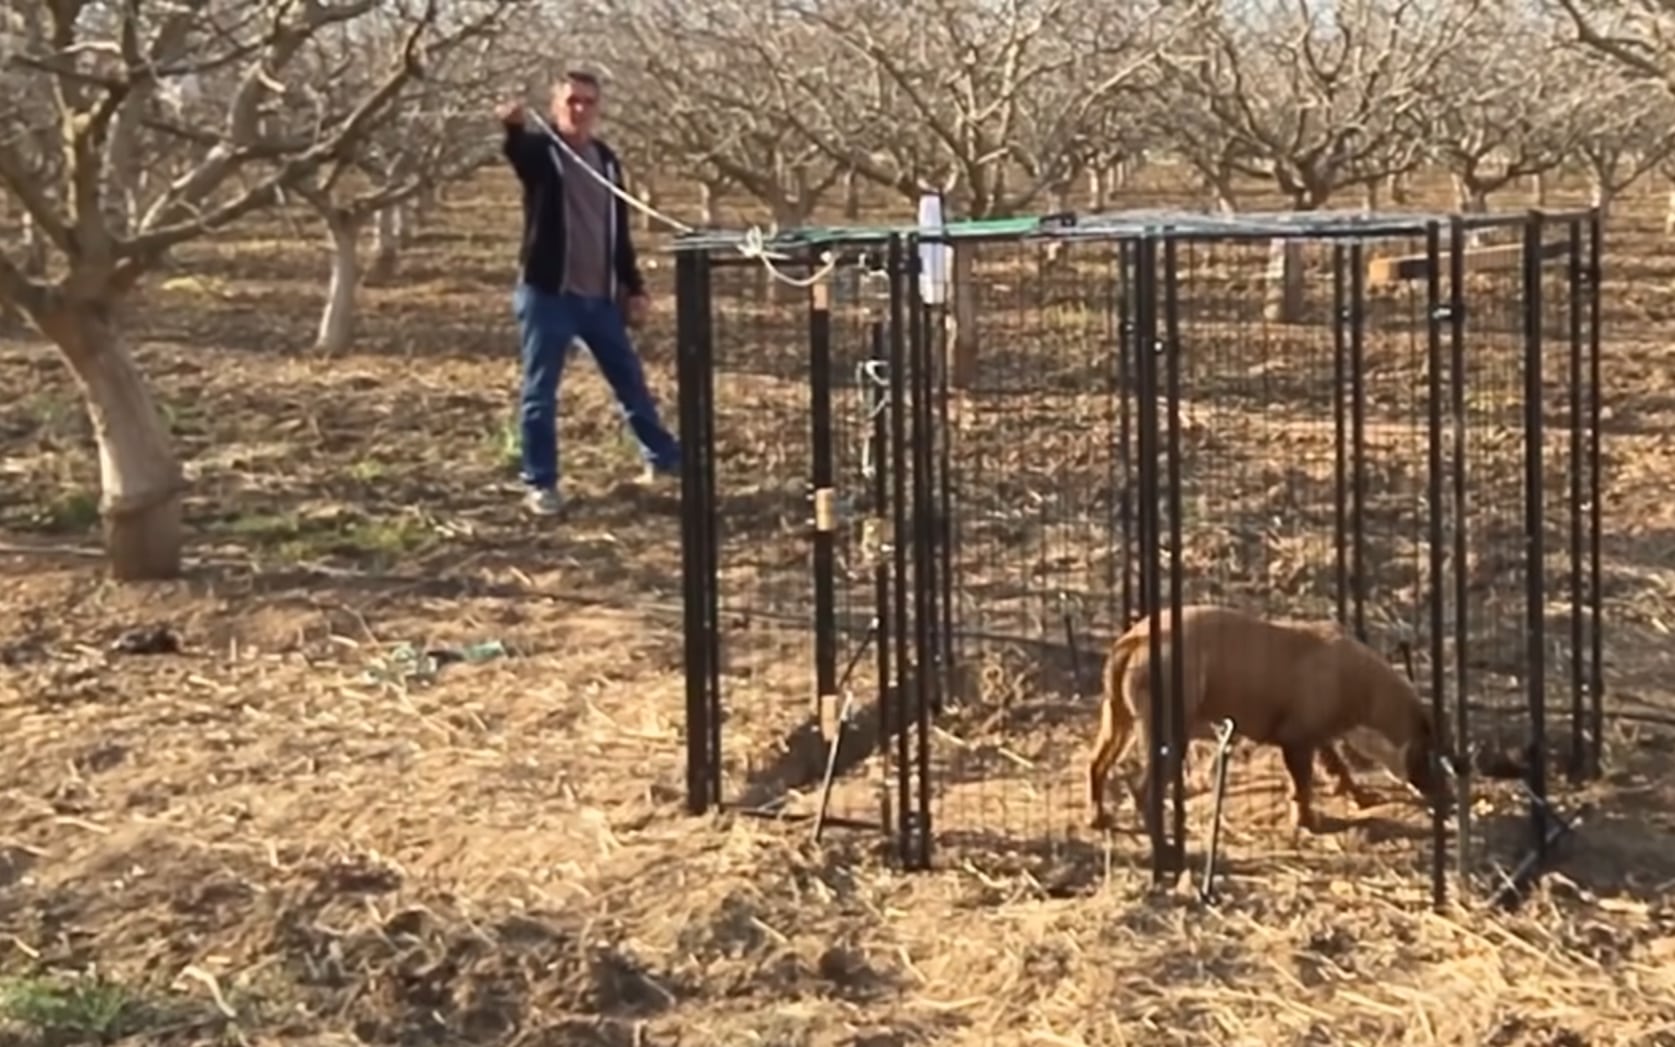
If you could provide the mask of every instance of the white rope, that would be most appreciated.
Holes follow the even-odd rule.
[[[837,267],[837,257],[829,250],[821,252],[821,266],[806,278],[797,278],[782,272],[774,264],[774,260],[787,261],[790,255],[769,251],[766,247],[766,239],[760,227],[752,225],[746,232],[737,250],[746,257],[759,260],[772,277],[790,286],[809,288],[828,277]],[[526,120],[533,118],[536,125],[591,177],[631,207],[681,233],[694,233],[697,229],[662,212],[622,189],[578,155],[568,142],[532,110],[526,109]]]

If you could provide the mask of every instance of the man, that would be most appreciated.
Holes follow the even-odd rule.
[[[522,183],[523,228],[514,311],[520,327],[522,371],[521,416],[522,479],[527,488],[525,505],[536,514],[551,515],[561,510],[556,425],[557,394],[569,344],[578,337],[587,344],[637,440],[649,476],[677,472],[680,460],[679,444],[660,421],[627,327],[642,324],[649,304],[631,236],[628,206],[601,181],[622,187],[621,165],[614,151],[593,135],[601,96],[600,80],[588,72],[570,71],[552,85],[551,114],[557,137],[540,127],[526,127],[521,102],[504,103],[497,112],[505,132],[503,151]],[[598,177],[581,168],[579,156]]]

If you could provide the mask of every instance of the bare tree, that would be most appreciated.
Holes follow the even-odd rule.
[[[1416,0],[1298,0],[1288,5],[1215,9],[1200,19],[1194,37],[1200,53],[1165,57],[1163,82],[1178,110],[1182,143],[1213,160],[1215,173],[1225,166],[1244,176],[1269,179],[1297,211],[1323,207],[1339,189],[1413,168],[1422,156],[1423,141],[1415,134],[1440,67],[1466,39],[1481,6],[1477,0],[1437,5]]]
[[[1581,150],[1593,184],[1595,203],[1608,207],[1612,197],[1645,173],[1664,164],[1672,154],[1667,110],[1669,93],[1675,93],[1675,7],[1663,0],[1552,0],[1583,48],[1613,64],[1624,81],[1661,87],[1661,106],[1642,93],[1628,107],[1615,110],[1615,115],[1626,119],[1617,132],[1590,136]],[[1675,194],[1671,194],[1669,226],[1675,228]]]
[[[1471,214],[1487,211],[1489,195],[1515,181],[1550,172],[1572,155],[1594,116],[1588,103],[1601,83],[1580,77],[1575,49],[1551,38],[1550,24],[1521,9],[1486,12],[1473,34],[1471,46],[1450,53],[1438,69],[1427,110],[1430,118],[1422,132],[1429,154],[1454,180],[1458,207]]]
[[[1088,205],[1096,211],[1109,209],[1114,194],[1128,185],[1130,179],[1148,159],[1148,146],[1159,139],[1148,127],[1134,115],[1139,106],[1109,105],[1091,122],[1081,152],[1079,165],[1086,179]]]
[[[1584,171],[1590,188],[1590,203],[1607,212],[1620,194],[1675,156],[1675,122],[1671,118],[1671,101],[1667,90],[1658,82],[1622,75],[1620,68],[1599,69],[1596,61],[1577,64],[1596,66],[1587,85],[1582,114],[1583,133],[1579,134],[1570,155]]]
[[[758,18],[753,10],[710,4],[695,7],[670,0],[601,0],[591,13],[605,28],[590,37],[590,51],[610,73],[611,119],[647,156],[655,156],[693,178],[738,186],[767,208],[776,226],[803,226],[844,172],[812,143],[790,132],[762,54],[769,48],[742,49],[734,42],[748,35],[785,35],[785,18],[770,10]]]
[[[1147,140],[1161,145],[1191,168],[1215,209],[1228,215],[1238,210],[1237,187],[1239,180],[1262,163],[1263,156],[1245,137],[1223,121],[1213,107],[1204,104],[1205,98],[1178,76],[1159,75],[1146,105],[1137,109],[1134,118],[1143,129]]]
[[[1626,73],[1636,78],[1655,81],[1675,90],[1675,8],[1661,0],[1548,0],[1561,12],[1581,45],[1616,64]]]
[[[493,74],[493,19],[485,17],[454,30],[431,47],[426,77],[392,101],[384,121],[346,148],[333,161],[298,179],[291,188],[318,213],[326,228],[331,258],[329,286],[314,346],[326,354],[346,350],[353,341],[357,320],[357,292],[363,277],[361,242],[363,233],[381,215],[387,221],[401,207],[428,189],[466,177],[498,157],[498,135],[484,117],[502,93],[503,81]],[[378,65],[367,66],[366,55],[385,53],[402,46],[402,23],[385,15],[335,31],[319,40],[317,89],[323,109],[340,111],[372,88]],[[378,246],[380,263],[386,273],[394,268],[397,242],[386,233]]]
[[[28,105],[7,107],[0,135],[0,183],[28,212],[55,256],[47,274],[33,277],[9,251],[0,254],[0,292],[61,350],[85,392],[99,451],[106,547],[112,573],[124,579],[174,577],[181,567],[183,470],[145,380],[122,337],[120,311],[146,274],[162,264],[171,249],[273,204],[280,194],[342,157],[375,128],[422,70],[426,48],[477,4],[457,3],[440,19],[435,0],[180,0],[163,6],[113,0],[0,0],[8,26],[40,26],[9,50],[7,71],[25,80]],[[314,69],[304,57],[324,32],[363,20],[376,11],[397,12],[402,22],[401,44],[359,97],[339,108],[308,106]],[[154,155],[190,158],[170,180],[146,187],[145,199],[125,200],[122,172]],[[225,99],[213,121],[202,116],[212,98]],[[188,100],[174,108],[160,99],[185,95]],[[112,143],[124,143],[125,156],[111,157]]]
[[[9,4],[0,6],[0,95],[8,99],[8,106],[0,111],[0,146],[27,160],[19,164],[21,171],[38,184],[52,184],[58,177],[61,156],[53,149],[55,125],[53,99],[49,84],[22,66],[17,59],[47,47],[47,11],[44,4]],[[19,237],[14,247],[16,263],[28,277],[43,277],[48,267],[48,246],[32,211],[14,198],[8,209],[16,212]]]
[[[1288,4],[1220,7],[1202,14],[1194,33],[1198,54],[1162,56],[1159,80],[1171,108],[1159,123],[1176,128],[1172,143],[1214,188],[1224,207],[1231,206],[1232,175],[1268,179],[1298,212],[1319,209],[1344,187],[1373,184],[1419,166],[1426,142],[1415,131],[1424,126],[1431,85],[1444,61],[1466,40],[1480,4],[1475,0],[1439,5],[1417,0],[1297,0]],[[1295,322],[1304,308],[1301,244],[1276,240],[1272,245],[1265,314],[1274,321]]]
[[[873,0],[838,0],[816,6],[779,4],[775,32],[738,32],[728,48],[751,54],[771,78],[786,127],[827,155],[840,168],[914,199],[924,187],[941,189],[974,218],[1024,209],[1073,178],[1104,110],[1124,94],[1157,51],[1173,40],[1194,7],[1155,0],[1130,0],[1108,5],[1079,5],[1069,0],[1007,0],[997,6],[962,0],[913,0],[897,5]]]

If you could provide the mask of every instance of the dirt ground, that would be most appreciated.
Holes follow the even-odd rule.
[[[131,317],[136,347],[190,466],[190,570],[179,583],[120,586],[103,579],[97,554],[96,469],[79,396],[55,354],[14,328],[1,334],[0,496],[0,1044],[115,1042],[158,1044],[1174,1044],[1675,1044],[1674,755],[1675,506],[1662,485],[1675,467],[1675,360],[1665,332],[1675,312],[1675,269],[1651,192],[1623,201],[1607,232],[1605,564],[1610,733],[1604,779],[1564,802],[1591,810],[1536,897],[1510,917],[1471,905],[1433,914],[1412,871],[1335,833],[1267,846],[1261,862],[1235,863],[1214,907],[1181,892],[1149,893],[1125,865],[1089,845],[1035,855],[999,847],[958,846],[929,874],[892,873],[872,836],[837,832],[815,847],[806,826],[684,816],[678,486],[646,486],[599,374],[584,356],[566,374],[561,439],[571,510],[557,523],[526,519],[516,502],[512,405],[516,368],[510,305],[516,199],[499,173],[451,199],[388,282],[367,287],[358,349],[330,360],[309,350],[326,268],[322,244],[282,221],[259,222],[184,252]],[[653,385],[673,424],[672,310],[666,261],[655,272],[661,310],[643,341]],[[807,702],[807,666],[777,665],[754,684]]]

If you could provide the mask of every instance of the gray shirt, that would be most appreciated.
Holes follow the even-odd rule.
[[[584,145],[572,147],[600,177],[596,178],[580,168],[572,157],[560,150],[564,173],[563,189],[567,238],[564,292],[593,297],[607,297],[611,286],[608,255],[614,207],[613,195],[601,179],[606,177],[602,155],[594,142],[590,141]]]

